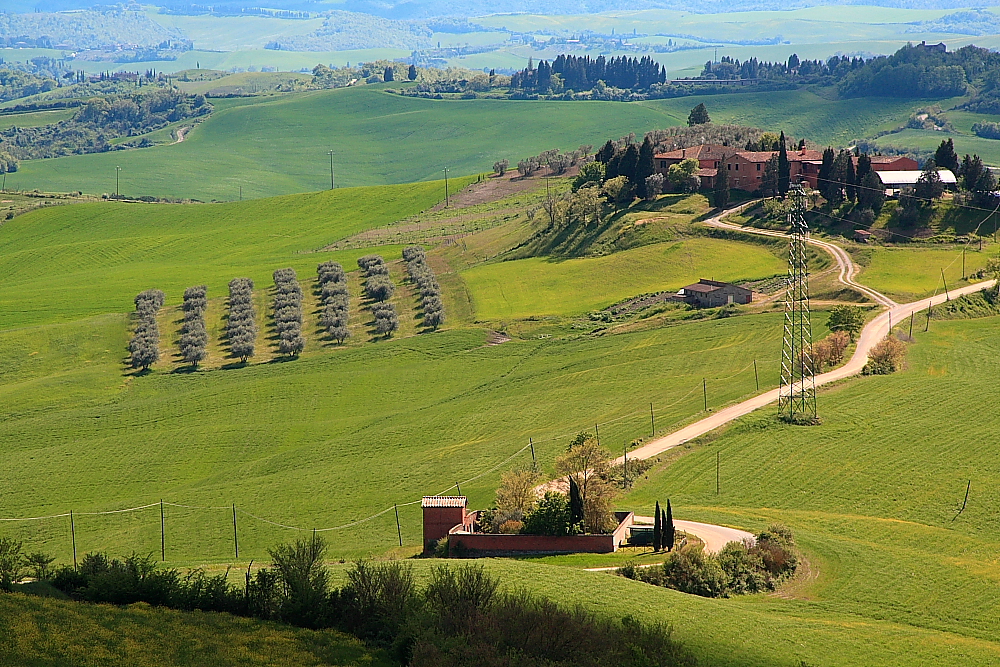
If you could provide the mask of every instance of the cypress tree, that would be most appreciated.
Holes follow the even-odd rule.
[[[415,66],[412,63],[409,67],[407,76],[408,80],[413,81],[417,78],[417,71]]]
[[[718,168],[714,186],[713,198],[713,202],[716,208],[721,209],[725,207],[729,201],[729,196],[728,173],[725,167],[725,163],[723,161]]]
[[[637,196],[641,199],[645,199],[647,195],[646,178],[655,173],[654,154],[653,145],[648,136],[644,140],[639,150],[635,175],[636,179]]]
[[[848,154],[846,165],[845,185],[846,183],[847,196],[848,200],[853,203],[857,200],[857,193],[856,186],[858,182],[856,175],[853,158]]]
[[[663,540],[664,546],[669,552],[673,549],[675,542],[675,536],[676,532],[672,516],[672,510],[670,501],[668,498],[666,513],[662,521],[663,527]]]
[[[951,138],[943,140],[936,150],[934,158],[935,164],[939,167],[950,169],[954,174],[958,172],[960,166],[959,159],[954,148],[953,140]]]
[[[630,144],[623,154],[618,169],[618,175],[625,176],[633,185],[637,185],[637,174],[639,159],[639,152],[634,144]]]
[[[855,176],[856,181],[859,185],[865,177],[871,170],[871,160],[867,153],[859,155]]]
[[[660,551],[663,545],[662,536],[661,510],[659,502],[657,500],[656,503],[654,513],[653,540],[654,551]]]
[[[615,154],[615,147],[612,141],[608,140],[597,152],[595,155],[595,161],[607,164]]]
[[[571,526],[583,525],[584,521],[584,506],[582,496],[578,485],[574,477],[571,474],[569,477]]]
[[[700,103],[695,107],[693,108],[689,114],[688,123],[689,126],[693,126],[702,124],[706,124],[711,122],[707,109],[704,103]]]
[[[790,165],[787,154],[785,137],[782,130],[779,139],[778,170],[778,191],[783,196],[788,192],[790,185]]]
[[[833,170],[833,165],[835,158],[835,153],[831,146],[824,150],[823,154],[822,163],[818,175],[818,188],[822,196],[826,199],[830,199],[829,193],[831,189],[831,178]]]

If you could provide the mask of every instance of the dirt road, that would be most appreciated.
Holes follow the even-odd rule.
[[[817,387],[859,374],[867,362],[870,350],[889,333],[891,323],[900,323],[912,313],[919,312],[953,298],[976,292],[995,283],[991,280],[952,290],[947,294],[939,294],[929,299],[907,304],[898,304],[880,293],[853,281],[857,268],[846,251],[832,243],[811,239],[810,244],[823,248],[832,255],[840,267],[839,281],[864,293],[887,309],[866,325],[860,334],[854,354],[848,362],[840,367],[816,377]],[[780,391],[776,388],[737,404],[725,408],[679,430],[654,440],[629,453],[629,457],[642,459],[654,456],[707,433],[736,419],[777,401]],[[721,222],[718,216],[707,221],[711,226],[767,236],[786,236],[779,232],[740,227]],[[621,464],[623,456],[614,461]]]

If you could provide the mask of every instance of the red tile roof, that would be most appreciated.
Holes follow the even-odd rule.
[[[703,144],[701,145],[680,149],[654,155],[655,159],[679,159],[720,160],[736,152],[730,147],[718,145]]]
[[[422,508],[433,507],[458,507],[463,508],[467,506],[467,497],[463,496],[429,496],[422,498],[421,505]]]

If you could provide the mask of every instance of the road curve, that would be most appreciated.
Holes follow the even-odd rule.
[[[752,543],[756,541],[755,535],[746,531],[728,527],[691,521],[673,519],[676,528],[686,533],[694,535],[704,542],[706,551],[717,553],[729,542],[737,542],[741,543],[748,540]],[[654,517],[636,515],[634,520],[639,524],[654,524]]]
[[[855,351],[850,360],[842,366],[816,377],[816,385],[820,386],[853,376],[861,372],[868,360],[868,354],[875,345],[888,335],[892,322],[899,323],[913,313],[922,311],[931,306],[941,304],[953,297],[958,297],[975,292],[995,284],[994,280],[985,281],[937,295],[926,300],[907,304],[898,304],[877,292],[854,282],[854,265],[845,251],[832,243],[810,239],[810,243],[829,251],[841,267],[840,282],[861,291],[888,308],[864,327],[858,340]],[[779,390],[777,388],[725,408],[674,432],[651,441],[628,454],[630,458],[646,459],[676,447],[778,400]],[[706,222],[716,227],[769,236],[786,236],[779,232],[740,227],[721,222],[717,216]],[[620,464],[624,457],[619,457],[614,463]]]

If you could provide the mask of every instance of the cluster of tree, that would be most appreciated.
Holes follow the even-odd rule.
[[[297,35],[286,35],[265,44],[266,49],[290,51],[311,51],[322,52],[379,48],[401,49],[411,51],[427,48],[433,45],[431,40],[432,32],[425,22],[393,20],[365,13],[335,10],[324,13],[325,19],[322,25],[310,33]]]
[[[676,531],[672,516],[672,506],[668,498],[665,512],[661,507],[659,501],[656,501],[654,513],[654,522],[652,540],[653,546],[655,551],[672,551],[675,545]]]
[[[297,356],[303,349],[305,345],[305,339],[302,333],[302,291],[297,279],[296,272],[290,267],[273,271],[273,278],[276,290],[273,307],[275,327],[279,337],[279,350],[282,355]]]
[[[677,126],[648,132],[645,136],[653,142],[655,152],[665,152],[705,144],[729,146],[735,151],[741,147],[745,150],[777,150],[778,135],[759,128],[744,126],[713,123],[709,121],[687,126]],[[797,140],[786,134],[786,145],[790,147],[796,145],[805,147],[805,139]],[[689,121],[702,119],[697,106],[689,113]],[[635,140],[634,138],[624,137],[613,143],[620,146]],[[706,107],[704,117],[708,117],[708,111]]]
[[[365,279],[365,294],[372,301],[371,310],[375,319],[375,332],[388,338],[398,328],[398,318],[394,305],[388,302],[395,290],[395,285],[389,275],[389,270],[382,257],[378,255],[366,255],[358,259],[358,265]]]
[[[445,317],[443,304],[441,300],[441,289],[433,271],[426,261],[426,255],[422,247],[413,245],[404,248],[402,255],[406,263],[407,272],[411,281],[417,286],[421,297],[421,305],[424,325],[437,329],[444,321]]]
[[[208,336],[205,324],[204,313],[207,306],[207,286],[202,285],[188,288],[184,292],[182,305],[183,315],[183,321],[179,343],[180,352],[184,360],[196,367],[207,355]]]
[[[614,88],[634,90],[646,90],[656,84],[664,84],[666,80],[666,69],[649,56],[638,58],[620,56],[607,59],[602,55],[595,58],[561,54],[550,63],[542,59],[536,69],[529,58],[528,68],[512,74],[510,88],[541,92],[570,90],[579,91],[591,89],[600,82]]]
[[[730,542],[717,554],[706,553],[699,547],[687,546],[673,550],[662,565],[642,568],[631,565],[619,569],[617,573],[628,578],[705,597],[729,597],[733,595],[761,593],[774,590],[778,584],[794,574],[798,564],[792,532],[784,526],[773,525],[757,536],[753,544]]]
[[[831,207],[837,207],[846,201],[857,204],[857,209],[870,211],[872,221],[880,213],[885,201],[884,186],[877,174],[871,167],[871,158],[866,154],[853,154],[845,149],[835,153],[834,148],[828,147],[824,151],[817,179],[817,186],[821,194]]]
[[[78,566],[51,567],[54,559],[43,553],[25,555],[22,543],[0,537],[0,588],[10,589],[29,573],[76,601],[120,605],[139,603],[188,611],[220,612],[312,629],[336,628],[385,650],[394,663],[416,667],[479,665],[525,665],[531,667],[596,667],[613,664],[622,667],[693,667],[695,660],[664,624],[647,625],[631,618],[605,617],[506,586],[478,565],[434,567],[424,588],[417,585],[412,566],[401,561],[378,562],[358,561],[347,571],[343,585],[335,588],[327,564],[327,549],[323,538],[314,536],[269,549],[271,565],[246,575],[243,585],[230,584],[227,573],[209,574],[199,569],[188,573],[158,566],[152,556],[133,555],[120,559],[101,553],[86,553]]]
[[[159,289],[149,289],[138,294],[134,300],[137,321],[129,344],[129,348],[132,367],[146,370],[159,359],[159,333],[156,318],[158,312],[165,302],[165,294]]]
[[[826,366],[836,366],[843,361],[844,353],[852,339],[847,332],[841,330],[834,332],[811,346],[808,358],[811,363],[812,372],[821,373]]]
[[[984,122],[977,122],[972,125],[972,131],[979,137],[990,139],[1000,139],[1000,123],[986,121]]]
[[[862,68],[866,62],[861,57],[833,56],[826,61],[818,60],[802,60],[794,53],[784,62],[759,61],[755,56],[742,62],[727,55],[717,62],[707,61],[699,78],[708,79],[775,81],[802,83],[825,83],[841,78],[853,71]]]
[[[328,333],[341,344],[351,335],[348,328],[349,306],[349,295],[346,274],[338,262],[328,261],[318,265],[317,269],[320,292],[320,299],[323,309],[320,320],[321,324],[326,328]]]
[[[254,284],[251,278],[237,278],[229,281],[229,313],[227,325],[227,335],[231,353],[245,363],[250,357],[254,356],[257,331],[255,308],[253,302],[253,292]]]
[[[67,12],[42,12],[6,13],[0,14],[0,38],[14,41],[13,46],[21,46],[18,42],[30,39],[39,40],[48,39],[50,49],[57,46],[69,51],[77,51],[125,45],[155,46],[166,40],[177,40],[179,32],[163,26],[142,12],[128,11],[122,6],[106,6],[101,8]]]
[[[647,136],[638,148],[634,142],[629,142],[625,145],[621,146],[610,140],[596,152],[594,160],[604,165],[604,181],[609,181],[622,176],[625,180],[625,190],[620,199],[626,200],[630,203],[634,195],[644,199],[648,196],[647,185],[647,179],[655,173],[654,154],[654,146],[652,140]]]
[[[7,101],[46,92],[53,90],[59,86],[59,81],[49,76],[43,76],[13,69],[2,68],[0,72],[0,101]]]
[[[50,158],[74,154],[101,152],[117,149],[110,143],[113,138],[145,134],[179,120],[207,115],[212,111],[212,105],[201,95],[189,95],[176,90],[161,88],[145,92],[93,98],[81,107],[72,118],[51,124],[34,127],[22,127],[12,126],[0,132],[0,150],[18,159]],[[145,145],[132,143],[128,145]]]
[[[551,149],[543,152],[538,155],[519,160],[517,167],[519,174],[524,177],[531,176],[543,167],[548,167],[550,174],[557,175],[563,174],[571,167],[588,158],[593,147],[589,145],[581,145],[577,150],[562,154],[558,149]],[[496,163],[493,167],[500,173],[499,168],[506,170],[507,164]],[[506,159],[501,162],[506,163]]]
[[[846,334],[851,342],[855,341],[858,335],[864,326],[866,318],[864,309],[860,306],[838,305],[831,309],[827,324],[827,328],[832,332]]]

